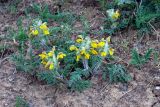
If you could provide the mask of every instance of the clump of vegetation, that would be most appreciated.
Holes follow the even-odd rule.
[[[127,28],[128,28],[129,25],[135,27],[133,28],[137,28],[141,34],[147,32],[145,31],[151,32],[155,32],[155,28],[153,27],[154,23],[155,22],[159,22],[160,16],[160,7],[159,3],[160,4],[159,0],[151,0],[153,1],[147,0],[138,0],[140,1],[132,0],[112,0],[114,1],[99,0],[100,5],[103,10],[105,10],[104,13],[106,14],[106,18],[104,21],[104,27],[103,31],[111,35],[112,34],[113,36],[114,32]]]
[[[123,65],[117,64],[113,64],[109,65],[109,63],[114,57],[114,53],[116,50],[112,48],[111,43],[111,36],[107,36],[103,38],[97,39],[90,37],[89,33],[90,29],[89,23],[85,19],[83,16],[77,16],[71,13],[67,12],[57,12],[56,14],[52,14],[49,9],[47,5],[43,7],[40,5],[34,4],[31,9],[26,10],[26,14],[31,21],[30,21],[28,26],[23,27],[22,24],[18,24],[18,30],[13,37],[14,41],[18,44],[17,48],[18,52],[13,55],[13,60],[18,70],[23,71],[32,75],[37,76],[41,80],[46,81],[48,84],[57,85],[61,84],[66,87],[74,91],[82,91],[87,88],[91,87],[91,79],[94,75],[101,74],[105,78],[109,77],[110,83],[121,82],[127,82],[131,80],[131,77]],[[140,29],[141,26],[145,26],[152,19],[158,19],[159,13],[157,12],[151,17],[147,16],[142,12],[147,4],[143,2],[136,4],[137,2],[130,0],[122,1],[118,0],[108,3],[104,0],[99,0],[102,7],[105,12],[106,17],[104,25],[104,28],[102,32],[109,35],[113,35],[117,31],[125,28],[131,24],[132,25]],[[149,60],[152,50],[148,50],[144,55],[140,56],[137,51],[133,50],[132,55],[131,64],[135,65],[136,67],[140,67]],[[72,26],[74,25],[76,19],[78,19],[82,24],[83,31],[79,32],[75,31]],[[37,14],[39,18],[33,19],[29,14],[28,16],[29,12],[33,12]],[[55,26],[51,25],[50,28],[48,23],[50,20],[55,21],[57,25]],[[102,67],[107,67],[103,70],[100,70]],[[158,11],[158,7],[156,7],[157,11]],[[150,5],[151,2],[148,1]]]
[[[148,49],[146,53],[144,55],[140,55],[135,49],[132,51],[132,55],[131,62],[130,63],[135,66],[139,68],[149,60],[153,51],[152,49]]]
[[[111,83],[115,83],[120,82],[125,83],[131,80],[132,78],[129,73],[128,73],[126,69],[123,65],[117,64],[112,64],[114,65],[109,65],[107,68],[109,72],[109,79]]]
[[[108,57],[112,57],[114,53],[115,50],[110,46],[111,41],[111,37],[104,38],[100,39],[101,40],[91,38],[88,36],[82,35],[78,35],[75,39],[71,39],[70,36],[65,36],[65,33],[57,32],[57,36],[52,29],[55,29],[47,26],[47,22],[44,22],[39,19],[35,19],[30,26],[26,29],[20,28],[18,33],[14,36],[15,40],[19,45],[18,47],[19,51],[12,58],[16,65],[17,69],[38,77],[41,80],[43,80],[50,84],[58,84],[60,83],[69,88],[72,90],[82,91],[87,88],[91,86],[91,84],[90,77],[101,72],[99,69],[102,65],[104,60]],[[58,41],[56,41],[58,34],[62,38]],[[119,79],[122,77],[118,77]],[[95,59],[97,60],[92,60]],[[124,71],[123,74],[125,73]]]
[[[15,107],[29,107],[29,105],[24,99],[20,97],[16,97],[16,102]]]

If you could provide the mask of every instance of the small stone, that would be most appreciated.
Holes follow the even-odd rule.
[[[119,89],[122,91],[127,91],[128,89],[128,84],[126,83],[122,83],[124,84],[120,84]]]
[[[155,86],[153,90],[153,94],[154,93],[156,97],[160,96],[160,86]]]
[[[160,107],[160,102],[156,102],[158,103],[153,104],[152,107]]]
[[[154,88],[157,90],[160,90],[160,87],[159,86]]]

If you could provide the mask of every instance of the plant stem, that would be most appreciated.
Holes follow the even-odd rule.
[[[30,39],[29,41],[28,47],[27,51],[26,58],[31,59],[32,51],[32,45]]]
[[[84,69],[88,70],[89,68],[88,64],[88,60],[85,59],[81,62],[83,62]]]
[[[102,60],[96,64],[93,70],[94,75],[95,74],[98,74],[98,70],[102,63]]]

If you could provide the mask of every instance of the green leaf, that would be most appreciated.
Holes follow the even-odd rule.
[[[115,0],[118,5],[129,4],[133,3],[134,2],[136,1],[134,0]]]
[[[132,58],[130,63],[137,66],[137,65],[141,64],[141,59],[137,51],[135,49],[133,50],[132,51]]]
[[[148,49],[144,56],[145,62],[147,62],[148,61],[150,57],[152,52],[153,52],[153,49]]]
[[[146,53],[145,54],[140,56],[138,52],[134,49],[133,51],[132,49],[132,54],[130,64],[134,65],[139,68],[148,61],[150,57],[153,50],[152,49],[148,49]]]
[[[16,102],[15,107],[29,107],[29,104],[22,98],[18,96],[17,98],[16,96]]]
[[[52,72],[48,71],[43,71],[45,72],[39,72],[37,75],[39,79],[47,82],[47,84],[56,84],[58,82],[54,76]]]
[[[113,64],[115,65],[110,65],[110,67],[108,67],[109,74],[109,78],[111,83],[120,82],[127,82],[131,80],[131,77],[129,73],[127,73],[127,72],[124,66],[123,66],[119,64]]]

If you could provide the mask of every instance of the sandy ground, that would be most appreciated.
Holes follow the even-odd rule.
[[[160,107],[158,106],[153,106],[155,105],[159,105],[158,100],[159,96],[155,96],[155,93],[153,93],[154,84],[157,84],[150,80],[152,80],[153,76],[157,76],[154,72],[159,74],[159,72],[157,71],[152,71],[152,78],[148,76],[147,77],[148,73],[141,73],[137,75],[136,80],[133,81],[128,84],[128,89],[124,89],[121,84],[112,84],[104,83],[100,85],[98,85],[98,81],[94,78],[92,79],[93,85],[93,87],[81,93],[75,92],[71,92],[68,90],[60,88],[57,88],[53,86],[46,85],[25,74],[16,72],[15,68],[10,66],[7,61],[5,61],[2,66],[0,70],[0,107],[14,107],[16,97],[19,96],[23,98],[29,103],[30,107]]]

